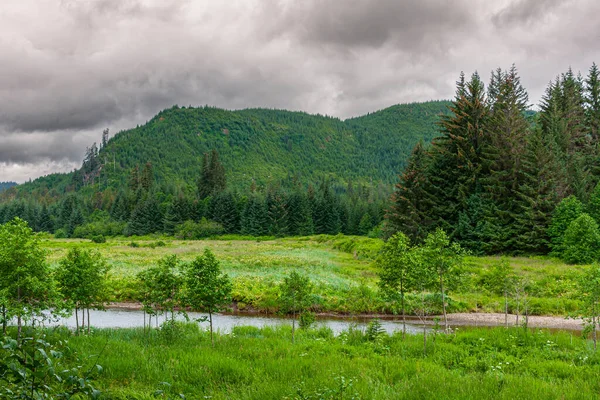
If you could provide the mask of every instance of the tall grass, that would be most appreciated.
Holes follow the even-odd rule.
[[[184,261],[191,261],[206,248],[210,248],[221,262],[222,269],[231,276],[234,284],[234,298],[240,309],[255,309],[268,312],[276,310],[277,286],[292,270],[310,276],[316,288],[315,311],[347,313],[361,313],[392,312],[393,308],[380,297],[377,288],[377,270],[373,262],[381,245],[381,240],[361,237],[320,235],[312,237],[292,238],[255,238],[232,236],[200,241],[181,241],[166,237],[114,238],[103,244],[96,244],[87,240],[71,239],[44,239],[43,243],[48,253],[48,261],[53,267],[73,246],[94,247],[106,258],[111,266],[111,285],[115,301],[132,301],[136,295],[135,275],[142,270],[156,264],[159,259],[169,254],[176,254]],[[572,313],[580,306],[576,293],[576,279],[586,267],[567,265],[558,260],[546,257],[510,257],[509,261],[515,272],[530,282],[528,296],[530,315],[564,315]],[[503,312],[504,299],[481,289],[480,278],[491,265],[498,261],[498,257],[469,257],[462,281],[450,293],[450,312],[484,311],[489,312]],[[509,311],[516,310],[516,302],[510,302]],[[134,241],[137,247],[131,246]]]
[[[600,392],[600,358],[582,338],[563,333],[556,334],[518,329],[470,329],[447,335],[439,334],[428,341],[427,355],[423,356],[423,336],[409,336],[404,342],[399,335],[383,335],[374,340],[359,330],[352,329],[334,338],[328,329],[300,331],[295,344],[290,343],[290,327],[237,327],[230,335],[218,334],[215,348],[211,347],[209,334],[193,325],[177,325],[177,332],[153,331],[145,333],[140,329],[99,330],[90,336],[70,337],[70,346],[87,354],[103,352],[98,362],[104,366],[104,372],[97,383],[110,399],[144,399],[163,386],[174,395],[183,394],[189,399],[358,399],[525,399],[577,399],[596,398]]]

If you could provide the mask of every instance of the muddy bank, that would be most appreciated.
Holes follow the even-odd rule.
[[[448,314],[448,321],[451,326],[505,326],[505,315],[502,313],[456,313],[454,314]],[[583,319],[578,319],[568,318],[557,316],[529,316],[527,323],[528,327],[533,328],[543,328],[563,330],[574,330],[581,331],[583,327]],[[508,318],[508,326],[521,325],[524,320],[524,316],[519,316],[517,324],[517,316],[509,313]]]

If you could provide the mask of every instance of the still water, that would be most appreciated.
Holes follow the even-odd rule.
[[[91,326],[98,328],[128,328],[144,326],[144,313],[140,310],[119,309],[115,308],[102,311],[90,310],[90,316]],[[230,333],[235,326],[253,326],[259,328],[293,323],[289,318],[240,315],[233,315],[213,314],[213,328],[223,333]],[[365,329],[369,321],[362,320],[318,318],[315,324],[316,327],[323,326],[329,327],[336,336],[353,325],[361,329]],[[402,321],[379,320],[383,328],[388,334],[402,330]],[[62,325],[75,329],[75,315],[66,318],[61,318],[52,322],[45,322],[46,326]],[[412,323],[406,325],[407,333],[422,333],[422,327]],[[190,312],[188,315],[191,320],[206,316],[207,314]],[[165,319],[164,315],[157,317],[159,326]],[[208,322],[202,322],[201,326],[208,328]],[[156,318],[152,317],[152,326],[156,325]],[[183,316],[175,316],[178,320],[184,320]],[[81,313],[78,321],[81,325]],[[148,314],[145,319],[148,325]]]

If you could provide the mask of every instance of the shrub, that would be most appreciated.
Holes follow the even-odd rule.
[[[68,233],[65,229],[61,228],[61,229],[56,230],[54,234],[54,238],[60,239],[61,238],[67,238],[69,237]]]
[[[224,229],[222,225],[216,222],[207,220],[206,218],[202,218],[202,220],[197,223],[191,220],[189,220],[180,225],[175,228],[175,236],[179,239],[185,240],[206,238],[219,235],[224,233]]]
[[[102,243],[106,243],[106,239],[105,236],[101,235],[96,235],[91,238],[91,240],[92,242],[100,244]]]
[[[312,312],[304,312],[300,314],[299,319],[299,327],[302,329],[308,329],[314,324],[316,320],[316,315]]]
[[[574,196],[569,196],[561,201],[556,207],[553,213],[552,219],[547,231],[548,236],[551,238],[553,253],[560,256],[564,249],[563,244],[564,236],[571,222],[578,218],[583,212],[583,204]]]
[[[562,246],[563,246],[562,258],[567,262],[573,264],[588,264],[592,263],[600,258],[600,233],[597,222],[590,216],[584,213],[570,223],[564,235]]]

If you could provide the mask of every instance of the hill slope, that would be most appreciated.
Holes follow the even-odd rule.
[[[218,151],[227,174],[228,186],[236,188],[248,188],[253,180],[259,185],[294,177],[303,183],[314,182],[325,176],[341,183],[349,181],[392,184],[418,140],[429,142],[437,133],[436,123],[440,113],[446,113],[447,101],[432,102],[398,105],[360,117],[344,120],[318,115],[280,110],[254,109],[231,111],[209,107],[195,108],[173,108],[162,111],[145,125],[117,133],[99,153],[99,161],[105,164],[97,181],[106,186],[119,187],[126,184],[130,170],[137,165],[152,163],[155,178],[159,184],[194,185],[199,175],[202,155],[214,149]],[[57,194],[78,188],[77,174],[52,174],[19,186],[18,190],[23,193],[52,191]]]

